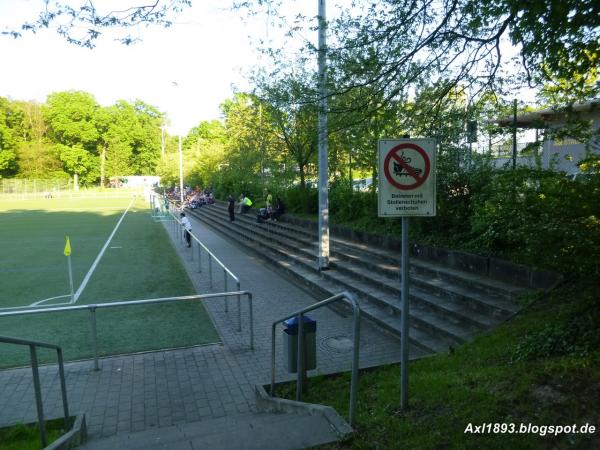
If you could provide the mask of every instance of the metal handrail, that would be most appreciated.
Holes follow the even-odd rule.
[[[232,273],[200,240],[197,236],[190,232],[191,238],[197,243],[198,253],[198,272],[202,273],[202,250],[204,250],[208,256],[209,283],[212,290],[213,286],[213,278],[212,263],[213,259],[223,270],[224,282],[224,290],[227,291],[228,287],[228,276],[232,278],[236,285],[236,290],[241,291],[240,279]],[[181,221],[175,216],[170,207],[167,212],[174,222],[182,226],[180,227],[176,227],[175,232],[180,231],[179,236],[180,240],[183,240],[183,227]],[[225,306],[225,312],[229,312],[229,304],[226,297]],[[238,316],[238,331],[241,331],[241,316]],[[238,311],[240,311],[240,299],[238,296],[237,301]],[[175,203],[167,199],[171,205],[176,206]],[[194,258],[194,252],[192,247],[191,257]]]
[[[275,341],[276,335],[275,330],[277,324],[294,317],[298,317],[298,335],[296,400],[300,402],[302,395],[302,383],[304,375],[304,358],[302,357],[304,352],[304,329],[303,317],[305,313],[328,305],[334,302],[342,300],[350,304],[353,310],[353,353],[351,383],[350,394],[349,417],[349,423],[352,427],[354,421],[357,399],[359,358],[360,336],[360,307],[358,303],[349,292],[345,291],[295,312],[272,323],[271,368],[271,378],[270,395],[274,397],[275,385]]]
[[[124,306],[165,303],[170,302],[197,300],[205,300],[205,299],[236,296],[239,298],[243,295],[247,296],[249,303],[249,320],[250,342],[250,348],[254,349],[253,309],[252,302],[252,293],[247,291],[235,291],[231,292],[227,292],[208,294],[150,299],[130,301],[123,301],[83,305],[79,305],[39,309],[34,309],[22,311],[16,311],[0,312],[0,317],[39,314],[56,312],[86,310],[90,310],[90,320],[92,332],[92,342],[94,354],[94,370],[99,370],[97,342],[96,319],[95,313],[96,309],[110,308]],[[238,311],[238,317],[242,313]]]
[[[30,355],[32,367],[34,387],[38,419],[38,425],[42,446],[46,447],[48,443],[45,426],[45,422],[41,392],[41,388],[39,374],[39,368],[36,347],[41,347],[53,349],[57,350],[57,356],[59,368],[59,374],[61,385],[63,407],[64,413],[65,429],[69,429],[70,425],[69,413],[65,378],[63,357],[61,347],[53,344],[4,336],[0,336],[0,342],[5,343],[19,345],[27,345],[30,349]]]

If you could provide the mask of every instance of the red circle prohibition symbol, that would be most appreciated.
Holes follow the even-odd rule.
[[[430,171],[430,161],[426,152],[420,147],[412,143],[402,143],[392,148],[388,153],[384,161],[384,172],[387,180],[395,187],[402,190],[412,190],[422,185],[428,178]],[[400,157],[398,152],[403,149],[410,149],[414,150],[422,156],[425,166],[422,174],[419,174],[420,170],[416,170]],[[409,184],[402,184],[396,181],[390,172],[389,165],[390,161],[392,158],[399,164],[401,168],[405,170],[408,176],[414,178],[416,182]]]

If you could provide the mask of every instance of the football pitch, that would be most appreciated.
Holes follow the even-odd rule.
[[[147,203],[141,198],[97,198],[0,200],[0,312],[51,306],[79,305],[191,295],[196,292],[162,224],[152,221]],[[98,349],[100,356],[182,347],[217,342],[219,337],[201,302],[174,302],[166,304],[127,306],[96,310]],[[43,341],[62,346],[66,360],[86,359],[93,356],[89,311],[66,311],[24,316],[0,317],[0,335]],[[1,343],[0,350],[0,368],[29,364],[29,348]],[[64,255],[66,235],[70,241],[73,290],[72,296],[69,280],[68,258]],[[40,350],[40,361],[55,362],[55,356],[52,352]]]

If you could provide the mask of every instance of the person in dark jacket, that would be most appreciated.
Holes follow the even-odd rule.
[[[231,194],[228,198],[228,209],[230,221],[233,222],[235,219],[234,214],[235,216],[235,199]]]
[[[275,205],[275,209],[270,217],[274,220],[278,220],[282,214],[283,215],[285,212],[285,205],[282,200],[278,197],[277,197]]]

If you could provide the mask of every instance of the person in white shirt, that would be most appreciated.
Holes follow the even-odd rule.
[[[184,233],[185,239],[187,243],[187,248],[191,247],[191,232],[192,228],[191,224],[189,220],[186,216],[184,212],[183,211],[180,215],[181,219],[181,223],[184,228]]]

